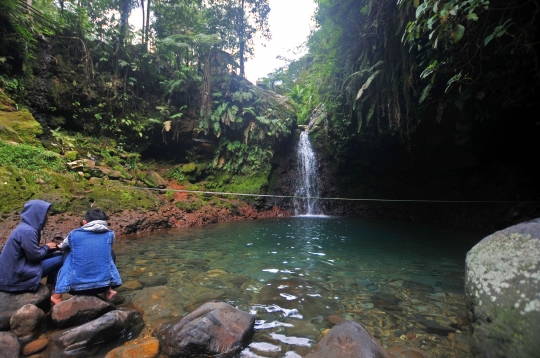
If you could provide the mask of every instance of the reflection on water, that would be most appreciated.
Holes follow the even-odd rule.
[[[383,220],[366,220],[325,217],[294,217],[287,218],[218,224],[205,227],[162,232],[130,241],[116,243],[117,264],[124,282],[122,295],[144,311],[145,322],[151,327],[173,317],[186,314],[205,302],[214,299],[222,300],[256,315],[256,334],[250,346],[243,351],[241,357],[296,357],[306,355],[320,339],[324,331],[332,326],[330,322],[340,318],[361,321],[385,348],[397,343],[418,347],[437,357],[462,357],[468,348],[466,313],[463,291],[465,253],[482,238],[482,234],[452,230],[407,222]]]

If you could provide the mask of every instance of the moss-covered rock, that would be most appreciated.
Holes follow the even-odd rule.
[[[167,187],[167,183],[159,174],[154,171],[149,171],[146,175],[142,176],[142,179],[144,183],[153,188],[165,188]]]
[[[540,330],[540,218],[532,221],[520,224],[495,233],[485,238],[468,252],[466,259],[466,281],[465,286],[470,317],[473,333],[471,341],[471,349],[474,357],[537,357],[540,350],[540,341],[538,337]]]
[[[42,127],[34,118],[28,110],[21,110],[12,112],[0,111],[0,139],[20,143],[36,144],[40,142],[35,138],[42,133]]]
[[[197,170],[197,164],[195,163],[190,163],[182,165],[182,173],[190,175],[190,174],[194,174]]]
[[[65,159],[71,162],[77,160],[78,154],[78,152],[76,151],[66,151],[64,154]]]

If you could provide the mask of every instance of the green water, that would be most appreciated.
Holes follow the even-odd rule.
[[[216,224],[203,227],[160,232],[147,236],[118,242],[115,246],[118,267],[125,285],[121,294],[130,302],[144,311],[144,318],[149,330],[170,318],[185,315],[210,299],[219,299],[257,315],[256,334],[251,345],[239,356],[246,357],[300,357],[306,355],[321,338],[324,331],[332,326],[327,318],[333,315],[362,322],[385,348],[397,343],[421,348],[435,357],[466,357],[468,328],[465,321],[466,311],[463,288],[464,282],[464,262],[467,251],[485,235],[479,233],[401,221],[320,217],[293,217],[286,218]],[[425,323],[427,319],[455,332],[449,336],[447,330],[431,329]]]

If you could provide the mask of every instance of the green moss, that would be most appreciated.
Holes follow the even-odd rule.
[[[65,159],[71,162],[76,160],[78,156],[78,152],[76,151],[66,151],[64,155]]]
[[[102,185],[94,186],[91,192],[85,196],[96,206],[99,207],[108,212],[113,213],[120,212],[126,209],[137,210],[157,210],[159,203],[156,196],[149,191],[133,189],[127,189],[119,186],[113,181],[107,181]]]
[[[182,167],[182,172],[185,174],[194,174],[197,170],[197,165],[194,163],[187,163],[189,164],[184,164]]]
[[[21,143],[40,143],[35,137],[43,133],[42,132],[41,125],[37,122],[28,110],[20,110],[22,111],[8,112],[0,111],[0,139]]]
[[[198,199],[193,199],[189,200],[185,200],[177,202],[176,205],[178,208],[187,212],[190,213],[194,211],[199,210],[202,208],[203,203]]]

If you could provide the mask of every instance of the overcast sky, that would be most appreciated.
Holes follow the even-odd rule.
[[[255,84],[259,78],[264,77],[275,69],[282,66],[286,63],[275,58],[279,55],[290,59],[297,58],[302,54],[295,55],[290,52],[306,41],[312,27],[313,23],[312,17],[316,8],[315,0],[269,0],[271,11],[269,17],[269,24],[272,35],[272,40],[263,42],[256,38],[255,55],[254,59],[249,59],[245,64],[246,78]],[[140,29],[142,19],[142,12],[140,8],[137,8],[132,11],[130,18],[130,24]]]
[[[256,45],[255,50],[255,58],[248,60],[245,64],[246,78],[255,84],[259,78],[264,77],[275,69],[284,65],[284,62],[275,58],[280,55],[290,59],[295,56],[288,50],[295,50],[298,46],[306,41],[313,23],[312,17],[316,8],[316,3],[312,0],[269,0],[271,11],[269,17],[269,24],[272,35],[272,40],[266,42],[266,48],[260,40]]]

